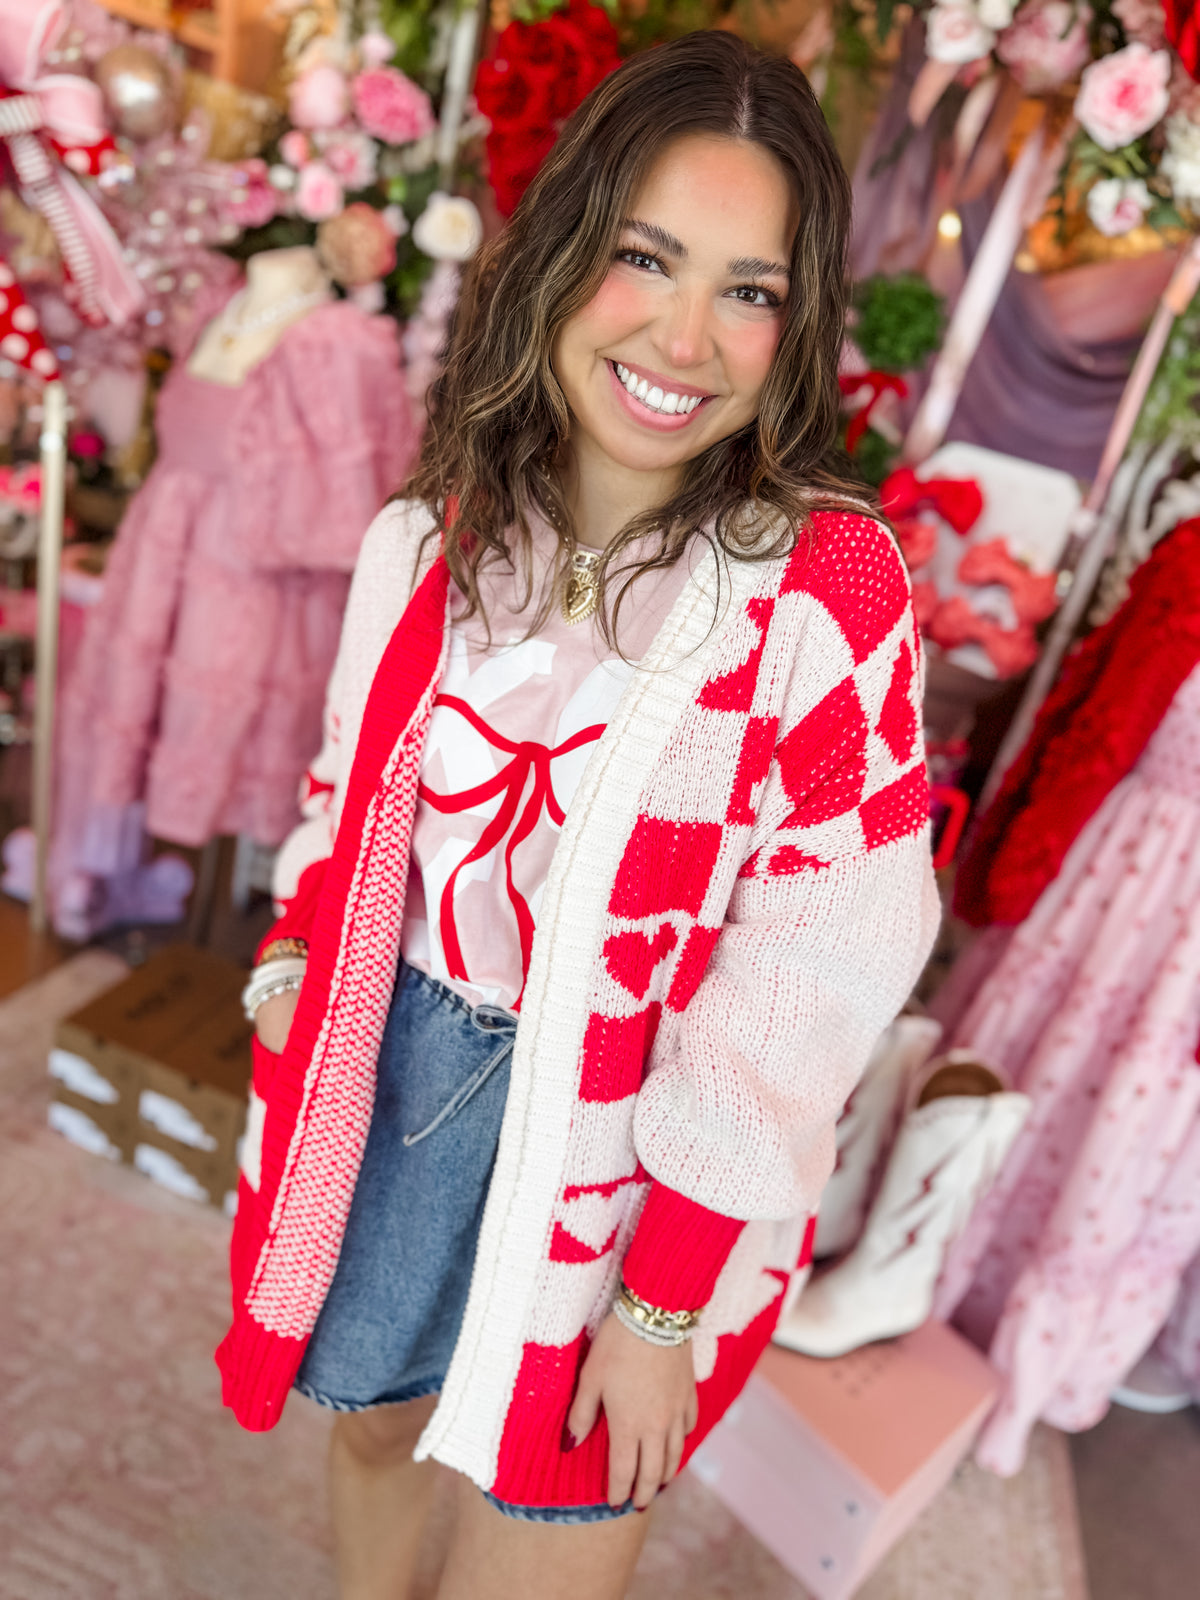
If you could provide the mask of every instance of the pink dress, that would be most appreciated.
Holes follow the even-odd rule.
[[[999,1177],[946,1262],[934,1309],[984,1345],[1004,1378],[1002,1397],[980,1440],[980,1461],[1003,1474],[1019,1470],[1030,1429],[1039,1417],[1072,1432],[1092,1426],[1106,1412],[1110,1392],[1146,1350],[1172,1311],[1185,1272],[1200,1246],[1200,901],[1200,673],[1189,675],[1130,775],[1118,783],[1075,842],[1061,871],[1011,938],[948,1042],[976,1050],[1033,1099],[1033,1111]]]
[[[177,365],[164,386],[157,409],[158,460],[123,520],[71,679],[64,687],[55,874],[114,872],[130,808],[145,803],[145,829],[158,838],[197,847],[218,834],[245,833],[270,847],[296,824],[298,783],[320,740],[324,691],[336,648],[349,580],[364,530],[388,495],[400,485],[418,439],[405,389],[395,324],[346,302],[330,302],[288,329],[277,346],[237,388],[214,384]]]

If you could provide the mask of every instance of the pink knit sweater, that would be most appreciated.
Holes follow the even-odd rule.
[[[511,1068],[509,1093],[464,1322],[438,1407],[419,1447],[509,1502],[583,1505],[605,1499],[607,1438],[603,1425],[568,1455],[559,1440],[588,1339],[606,1314],[620,1275],[654,1304],[708,1308],[693,1345],[701,1408],[693,1449],[739,1391],[773,1328],[834,1155],[834,1123],[879,1034],[907,996],[931,944],[938,916],[928,848],[928,797],[920,731],[920,655],[905,569],[887,532],[865,516],[821,512],[787,560],[726,563],[710,552],[698,565],[623,694],[571,803],[543,896]],[[396,967],[421,750],[446,651],[448,571],[434,548],[420,549],[431,520],[418,504],[393,504],[374,522],[361,553],[327,705],[325,745],[310,775],[305,820],[280,853],[278,930],[309,939],[309,971],[283,1056],[257,1051],[252,1117],[233,1246],[234,1324],[218,1353],[228,1403],[248,1428],[275,1424],[333,1275],[372,1110],[375,1065]]]

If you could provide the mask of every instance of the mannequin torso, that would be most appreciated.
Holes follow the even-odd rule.
[[[298,247],[259,253],[248,261],[246,286],[202,332],[186,368],[195,377],[231,387],[241,386],[252,369],[269,355],[288,328],[330,298],[329,281],[311,247]]]

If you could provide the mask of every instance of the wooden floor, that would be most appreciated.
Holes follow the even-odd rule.
[[[29,981],[43,974],[68,956],[74,948],[52,934],[36,935],[29,928],[28,907],[6,896],[0,894],[0,998],[12,993]]]

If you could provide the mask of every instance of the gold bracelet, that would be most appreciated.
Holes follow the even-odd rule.
[[[270,961],[284,958],[308,959],[308,944],[303,938],[283,937],[271,941],[264,947],[255,964],[258,967]]]
[[[701,1315],[701,1310],[670,1311],[653,1305],[638,1296],[622,1281],[618,1297],[618,1303],[631,1321],[648,1334],[667,1337],[673,1341],[678,1338],[685,1337],[698,1325]]]

